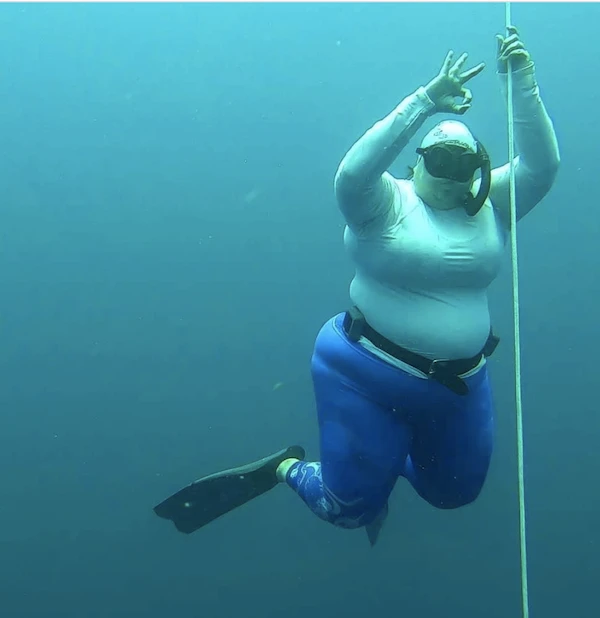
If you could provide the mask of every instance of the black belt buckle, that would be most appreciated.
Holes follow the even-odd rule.
[[[466,395],[468,392],[468,387],[464,380],[457,375],[453,374],[447,367],[447,361],[441,360],[433,360],[430,365],[428,376],[459,395]]]
[[[351,307],[345,314],[343,322],[343,329],[350,341],[354,342],[358,342],[364,331],[366,323],[364,316],[360,310],[356,307]]]
[[[499,343],[500,339],[498,336],[494,335],[491,330],[490,333],[482,352],[485,357],[489,357],[493,354],[497,347]]]

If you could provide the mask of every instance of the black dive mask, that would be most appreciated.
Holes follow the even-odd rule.
[[[426,148],[417,148],[416,152],[423,157],[425,168],[430,175],[436,178],[441,178],[463,183],[470,181],[473,177],[477,169],[481,169],[481,182],[478,193],[474,198],[469,191],[465,197],[464,207],[470,216],[476,215],[483,205],[488,196],[491,184],[491,167],[489,158],[482,144],[477,140],[477,153],[474,153],[460,145],[449,143],[443,143],[435,144]]]

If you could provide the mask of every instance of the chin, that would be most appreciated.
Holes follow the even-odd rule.
[[[418,196],[430,207],[440,209],[452,209],[463,205],[464,197],[468,190],[468,183],[457,183],[453,181],[441,180],[430,183],[424,183],[420,186],[415,183],[415,189]]]

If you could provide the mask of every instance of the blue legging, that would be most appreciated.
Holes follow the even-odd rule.
[[[298,462],[289,469],[286,481],[319,517],[340,527],[355,528],[369,524],[386,508],[388,498],[399,476],[406,478],[422,498],[437,508],[450,509],[469,504],[479,495],[487,475],[493,446],[493,402],[486,366],[465,379],[470,390],[466,396],[457,395],[436,381],[419,378],[387,363],[347,338],[342,328],[343,313],[326,322],[318,335],[312,359],[312,373],[320,433],[320,462]]]

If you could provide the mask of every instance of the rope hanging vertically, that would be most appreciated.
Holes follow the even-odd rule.
[[[513,88],[511,64],[509,60],[507,74],[508,147],[510,167],[509,171],[510,209],[510,223],[513,305],[515,369],[516,428],[517,432],[518,495],[519,519],[520,561],[522,614],[523,618],[529,618],[528,578],[526,524],[524,464],[524,453],[521,374],[520,312],[519,307],[519,275],[517,245],[517,231],[515,167],[514,121],[513,98]],[[511,23],[511,6],[508,0],[505,5],[505,25],[507,30]]]

